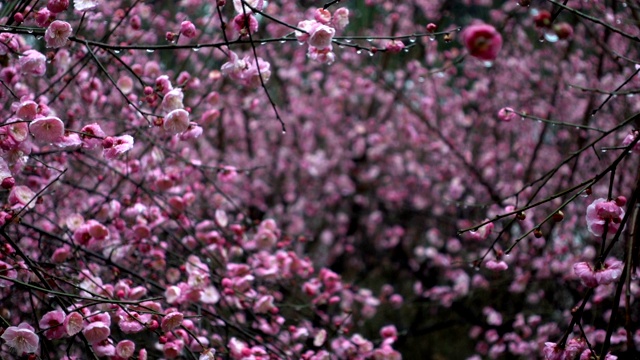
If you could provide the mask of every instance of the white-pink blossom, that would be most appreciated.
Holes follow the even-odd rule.
[[[35,334],[33,327],[25,323],[22,323],[17,326],[9,326],[0,337],[5,340],[8,346],[15,349],[18,354],[29,353],[33,353],[38,350],[39,342],[39,338],[37,334]]]
[[[67,21],[54,20],[49,26],[45,32],[44,38],[46,43],[46,46],[52,48],[57,48],[65,46],[67,42],[73,31],[71,26]]]

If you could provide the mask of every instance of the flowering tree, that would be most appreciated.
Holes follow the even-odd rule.
[[[632,356],[640,345],[637,278],[640,127],[640,106],[637,100],[640,4],[633,2],[554,1],[331,1],[324,3],[250,0],[184,1],[12,0],[0,4],[0,187],[0,358],[59,359],[288,359],[513,358],[584,359]]]

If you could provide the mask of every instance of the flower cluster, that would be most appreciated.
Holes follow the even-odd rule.
[[[314,60],[325,63],[331,63],[335,61],[335,55],[332,51],[333,48],[332,43],[336,30],[342,30],[349,24],[349,11],[345,8],[338,8],[332,16],[328,9],[317,8],[314,14],[314,19],[310,20],[305,20],[298,23],[295,33],[296,37],[300,43],[308,43],[308,57]]]
[[[622,207],[626,202],[622,197],[615,200],[607,200],[600,198],[592,202],[587,209],[586,218],[588,229],[594,236],[602,236],[606,227],[608,234],[615,234],[618,230],[620,221],[626,213]]]

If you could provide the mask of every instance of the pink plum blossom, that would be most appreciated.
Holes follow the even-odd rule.
[[[248,15],[243,14],[239,14],[233,19],[231,23],[233,28],[236,33],[240,34],[240,36],[245,36],[255,33],[258,29],[259,24],[257,20],[253,14],[246,14]]]
[[[5,55],[18,52],[19,46],[16,36],[12,34],[8,33],[0,33],[0,55]]]
[[[34,76],[41,76],[45,74],[46,70],[46,57],[41,53],[35,50],[26,50],[22,55],[19,60],[19,65],[22,73]]]
[[[36,193],[26,186],[20,185],[18,186],[14,186],[11,190],[8,200],[11,205],[16,205],[21,207],[29,205],[30,208],[34,207],[35,203],[33,200],[36,195]]]
[[[64,135],[65,127],[63,122],[59,118],[55,117],[44,117],[33,120],[29,125],[29,129],[34,138],[37,142],[45,144],[60,141]]]
[[[110,334],[110,329],[108,325],[101,321],[97,321],[88,324],[83,328],[82,333],[90,343],[94,344],[107,339]]]
[[[4,340],[8,346],[15,349],[18,354],[29,353],[34,353],[38,350],[39,342],[39,337],[35,333],[33,327],[32,327],[26,323],[22,323],[17,326],[9,326],[0,337]]]
[[[183,314],[179,312],[171,312],[163,317],[161,324],[161,327],[164,332],[168,332],[180,326],[181,325],[184,318]]]
[[[194,24],[190,21],[183,21],[181,24],[180,29],[180,33],[186,37],[189,38],[194,38],[196,35],[196,29]]]
[[[48,0],[47,5],[47,9],[53,13],[59,13],[65,11],[69,6],[69,0]]]
[[[51,23],[45,32],[44,39],[45,37],[46,46],[52,48],[57,48],[65,46],[67,42],[73,31],[71,26],[68,22],[64,21],[56,20]]]
[[[618,230],[620,221],[625,216],[625,211],[613,200],[608,201],[600,197],[588,206],[586,217],[588,229],[594,236],[602,236],[604,232],[605,224],[607,224],[607,232],[610,234],[615,234]]]
[[[331,44],[333,37],[335,34],[335,29],[326,25],[320,24],[311,29],[310,35],[308,41],[309,45],[321,50],[328,48]]]
[[[295,30],[295,35],[298,41],[302,43],[306,42],[309,38],[311,33],[315,27],[320,24],[315,20],[304,20],[297,23],[297,28],[301,30]]]
[[[492,26],[487,24],[477,24],[466,27],[462,34],[462,39],[465,46],[471,55],[480,59],[483,60],[491,61],[496,59],[501,48],[503,42],[501,34]]]
[[[634,142],[637,138],[640,132],[636,130],[633,130],[625,137],[622,143],[622,146],[628,146]],[[640,153],[640,141],[634,145],[632,150],[636,153]]]
[[[21,120],[25,120],[29,121],[34,119],[38,113],[38,105],[36,102],[29,100],[20,103],[16,111],[16,116],[20,118]]]
[[[563,348],[562,348],[555,343],[550,342],[546,342],[544,345],[543,354],[544,354],[546,359],[549,360],[568,360],[565,352]]]
[[[504,261],[500,260],[501,261],[490,259],[492,260],[487,261],[485,265],[487,268],[493,271],[499,272],[508,269],[508,265]]]
[[[39,323],[40,328],[44,330],[44,334],[47,339],[51,340],[55,339],[59,339],[63,337],[67,334],[64,326],[63,325],[65,318],[65,313],[61,310],[55,310],[47,313],[42,317]]]
[[[0,261],[0,275],[10,279],[17,279],[18,274],[14,267],[11,265],[1,260]],[[13,281],[5,279],[0,279],[0,288],[9,287],[13,285]]]
[[[164,119],[163,128],[168,132],[172,134],[177,134],[186,131],[188,128],[190,123],[189,120],[189,114],[186,110],[182,109],[171,110]]]
[[[624,266],[622,262],[614,259],[608,259],[602,266],[602,268],[594,270],[590,264],[585,262],[581,262],[574,264],[573,268],[575,273],[586,287],[596,287],[600,285],[607,285],[615,282],[620,278]]]
[[[67,335],[72,336],[78,333],[83,329],[84,325],[83,326],[84,321],[83,316],[79,313],[74,311],[68,314],[63,321],[63,325]]]
[[[505,122],[508,122],[512,120],[516,117],[516,115],[513,109],[509,107],[504,107],[499,110],[497,115],[499,119]]]
[[[170,112],[174,110],[184,108],[183,101],[184,95],[181,88],[175,88],[170,91],[166,94],[164,96],[162,103],[163,111]]]
[[[341,7],[336,10],[333,15],[332,19],[332,23],[335,28],[339,30],[341,30],[345,28],[349,23],[349,11],[346,7]]]
[[[100,0],[74,0],[74,9],[79,11],[83,11],[92,9],[97,6],[100,2]]]
[[[129,340],[122,340],[116,345],[115,349],[116,355],[120,357],[121,358],[127,359],[133,356],[135,352],[135,344],[133,341]]]
[[[108,137],[103,140],[103,147],[104,145],[103,155],[105,158],[110,160],[115,159],[121,156],[133,148],[134,140],[132,136],[128,135],[124,135],[116,137]]]

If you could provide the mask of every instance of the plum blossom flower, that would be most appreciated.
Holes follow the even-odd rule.
[[[503,41],[501,35],[493,26],[486,24],[477,24],[467,27],[462,34],[462,39],[465,46],[471,55],[482,60],[491,61],[496,58],[502,46]]]
[[[9,326],[0,337],[6,341],[7,345],[15,349],[18,354],[27,353],[33,353],[38,350],[39,338],[35,333],[33,327],[25,323],[22,323],[17,326]]]
[[[310,34],[313,30],[318,24],[318,22],[314,20],[302,20],[304,21],[300,21],[297,25],[297,28],[301,30],[295,30],[295,35],[298,41],[302,43],[306,42],[309,38]]]
[[[188,38],[194,38],[196,35],[196,29],[194,24],[190,21],[184,21],[181,23],[180,32],[181,34]]]
[[[269,63],[258,57],[256,63],[255,58],[246,55],[242,60],[234,52],[230,52],[230,57],[229,61],[223,64],[221,68],[222,73],[241,84],[248,87],[255,87],[260,86],[262,82],[266,83],[269,79],[271,74]]]
[[[47,9],[53,13],[59,13],[64,11],[68,9],[69,4],[69,0],[49,0],[47,4]]]
[[[385,46],[386,51],[393,54],[399,53],[405,48],[405,44],[402,41],[398,40],[388,40]]]
[[[44,39],[45,37],[46,46],[52,48],[59,48],[64,46],[67,44],[69,37],[72,33],[72,28],[70,24],[66,21],[54,20],[49,26],[45,32]]]
[[[15,270],[13,266],[5,262],[0,260],[0,275],[10,279],[17,279],[18,275],[17,271]],[[14,284],[10,280],[0,279],[0,288],[5,287],[9,287],[13,285]]]
[[[331,14],[329,10],[321,8],[317,8],[314,13],[314,19],[320,23],[324,24],[328,24],[331,20]]]
[[[470,238],[474,240],[481,241],[487,239],[488,237],[491,233],[495,225],[491,222],[488,223],[478,228],[477,230],[469,232]],[[485,221],[490,221],[487,219],[485,219]]]
[[[8,200],[11,205],[25,206],[29,203],[29,207],[35,206],[35,203],[31,200],[35,197],[36,193],[26,186],[19,185],[21,186],[14,186],[11,191],[9,195]]]
[[[332,19],[332,23],[335,28],[339,30],[341,30],[345,28],[349,23],[349,11],[347,8],[341,7],[336,10],[333,15]]]
[[[55,117],[44,117],[33,120],[29,124],[29,129],[34,138],[37,142],[45,144],[49,143],[53,143],[61,140],[64,135],[65,128],[63,122],[59,118]]]
[[[38,113],[38,105],[36,102],[29,100],[20,103],[17,107],[16,112],[16,116],[22,120],[26,120],[29,121],[34,119]]]
[[[93,124],[85,125],[81,130],[82,135],[83,147],[90,149],[94,149],[102,144],[102,139],[107,136],[97,123],[91,123]]]
[[[613,200],[608,201],[602,198],[599,198],[594,201],[587,209],[586,219],[589,231],[596,236],[602,236],[604,232],[604,228],[607,223],[608,234],[615,234],[618,230],[620,221],[625,216],[625,211]]]
[[[172,134],[177,134],[186,131],[189,127],[190,122],[189,119],[189,114],[186,110],[182,109],[177,109],[172,111],[164,118],[163,127],[166,131]]]
[[[310,35],[308,41],[309,45],[314,47],[318,49],[318,50],[322,50],[329,47],[335,34],[335,29],[326,25],[318,24],[311,30]]]
[[[163,111],[170,112],[174,110],[184,108],[183,102],[184,96],[183,91],[179,88],[175,88],[170,91],[166,94],[164,96],[162,103]]]
[[[97,6],[99,4],[99,0],[74,0],[74,6],[75,10],[82,11],[88,10],[93,8]]]
[[[41,76],[45,74],[46,70],[46,57],[41,53],[35,50],[26,50],[20,58],[18,62],[22,73],[34,76]]]
[[[504,261],[500,260],[493,260],[493,259],[488,261],[485,265],[487,268],[493,271],[499,272],[508,269],[508,265]]]
[[[107,137],[103,142],[104,149],[103,152],[103,156],[107,159],[111,160],[116,158],[127,152],[133,148],[134,140],[132,136],[128,135],[124,135],[116,137]]]
[[[257,20],[253,14],[238,14],[232,21],[232,26],[235,32],[236,32],[241,36],[246,36],[249,34],[254,34],[258,29],[259,25]]]
[[[184,317],[183,313],[177,312],[172,312],[168,314],[162,319],[161,326],[161,328],[164,332],[168,332],[178,327],[182,324]]]
[[[623,268],[623,262],[613,259],[608,259],[601,269],[594,270],[589,263],[581,262],[574,264],[574,271],[585,286],[594,288],[600,285],[607,285],[616,282],[621,276]]]
[[[0,55],[6,55],[12,53],[16,53],[19,48],[19,44],[15,35],[8,33],[0,33]]]
[[[82,331],[83,334],[90,343],[94,344],[107,339],[110,334],[110,329],[108,325],[101,321],[97,321],[91,323],[84,327]]]
[[[44,332],[45,337],[50,340],[56,339],[60,339],[66,335],[66,331],[63,325],[65,318],[65,313],[61,310],[55,310],[49,312],[45,314],[39,322],[40,329],[46,330]]]
[[[499,119],[505,122],[508,122],[512,120],[516,117],[516,115],[513,109],[509,107],[504,107],[499,110],[497,115]]]
[[[332,46],[323,49],[319,49],[313,46],[309,46],[307,56],[312,60],[317,61],[321,63],[325,63],[332,64],[335,60],[335,55],[332,51]]]
[[[545,356],[547,360],[567,360],[566,354],[563,348],[552,342],[546,342],[544,345],[543,353]]]
[[[80,313],[76,312],[71,312],[64,318],[63,325],[67,335],[72,336],[76,334],[82,330],[84,321],[83,317]]]
[[[129,340],[122,340],[116,345],[115,350],[117,356],[121,358],[127,359],[133,356],[135,351],[135,344],[133,341]]]
[[[634,142],[638,136],[640,132],[636,130],[633,130],[626,136],[622,143],[623,146],[628,146]],[[637,153],[640,153],[640,141],[634,145],[634,146],[632,150]]]

